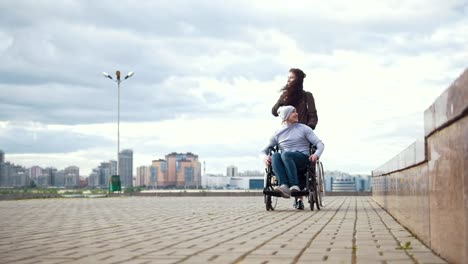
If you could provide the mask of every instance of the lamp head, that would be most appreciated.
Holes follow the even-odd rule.
[[[133,76],[134,72],[129,72],[125,78],[126,79],[127,79]]]
[[[112,77],[107,73],[106,72],[102,72],[102,74],[103,76],[112,80]]]

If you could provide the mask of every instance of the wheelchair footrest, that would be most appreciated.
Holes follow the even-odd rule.
[[[272,196],[281,197],[281,193],[280,193],[276,191],[269,190],[265,190],[262,192],[266,195],[268,195]]]
[[[305,190],[307,191],[295,191],[291,192],[291,195],[292,197],[305,196],[309,195],[309,191]],[[280,197],[282,196],[280,192],[269,190],[265,190],[264,189],[263,194],[273,196]]]
[[[307,196],[309,195],[309,191],[307,190],[305,191],[295,191],[291,192],[291,196],[294,197],[303,196]]]

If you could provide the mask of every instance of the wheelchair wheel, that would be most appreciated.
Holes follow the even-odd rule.
[[[309,193],[309,203],[311,211],[315,210],[314,209],[314,205],[317,209],[318,210],[320,210],[320,206],[318,200],[317,192],[316,189],[314,190],[310,190]]]
[[[265,206],[267,211],[271,211],[275,210],[277,203],[277,201],[278,197],[265,193],[265,190],[270,192],[274,190],[274,187],[278,185],[277,179],[275,175],[273,175],[272,167],[270,165],[266,170],[265,181],[264,198]]]
[[[313,208],[312,208],[314,205],[314,203],[318,211],[319,209],[320,211],[320,202],[319,200],[317,188],[315,188],[311,193],[310,191],[310,195],[313,196],[313,203],[311,203],[311,210],[313,210]]]
[[[316,171],[317,189],[317,201],[319,206],[320,204],[320,207],[323,207],[323,197],[325,193],[324,178],[323,164],[320,162],[318,162],[316,167]]]
[[[314,193],[315,197],[315,201],[316,201],[315,203],[318,211],[319,210],[320,210],[321,205],[321,201],[319,197],[319,192],[317,188]]]
[[[313,191],[309,191],[308,201],[310,206],[310,210],[312,211],[314,210],[315,198],[313,194],[314,193]]]
[[[310,184],[308,197],[309,207],[310,205],[310,210],[312,211],[314,210],[314,206],[317,202],[317,194],[315,185],[315,181],[313,180],[309,180],[311,181]],[[319,209],[318,206],[317,209]]]
[[[277,201],[278,197],[273,196],[269,195],[265,195],[265,200],[266,210],[268,211],[272,210],[271,211],[275,210],[277,203]]]
[[[309,191],[309,198],[310,208],[313,212],[314,208],[314,204],[316,206],[317,210],[320,210],[320,204],[318,194],[317,177],[315,177],[311,179],[311,185]]]
[[[310,208],[310,210],[314,211],[314,205],[316,201],[316,198],[314,194],[315,193],[316,186],[315,188],[314,172],[313,170],[309,170],[309,167],[306,174],[307,176],[306,187],[309,192],[308,197],[308,201]]]
[[[271,207],[271,196],[269,195],[264,195],[265,204],[267,212],[268,211],[270,211]]]

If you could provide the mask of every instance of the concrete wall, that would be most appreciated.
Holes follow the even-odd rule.
[[[372,172],[373,192],[373,199],[383,207],[401,223],[435,251],[451,263],[468,263],[468,94],[468,69],[445,91],[436,100],[424,113],[425,136],[408,147],[395,157]]]

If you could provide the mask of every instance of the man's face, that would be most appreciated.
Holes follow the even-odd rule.
[[[296,110],[295,108],[289,116],[287,120],[287,122],[292,123],[297,123],[298,121],[298,112],[297,114]]]
[[[289,86],[293,85],[296,80],[296,77],[294,73],[293,72],[289,72],[288,77],[287,85]]]

